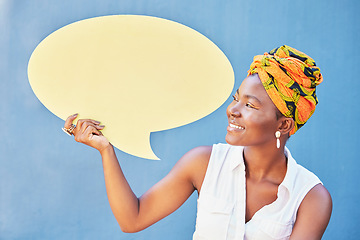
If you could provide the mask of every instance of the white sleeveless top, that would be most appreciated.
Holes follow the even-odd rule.
[[[243,147],[239,146],[233,146],[226,144],[215,144],[213,147],[207,170],[198,199],[198,204],[196,224],[196,229],[193,235],[193,240],[274,240],[289,239],[296,219],[297,211],[304,197],[313,187],[321,182],[314,174],[296,163],[286,147],[285,154],[288,159],[286,176],[278,188],[277,199],[272,203],[265,206],[256,212],[250,221],[245,224],[246,202],[246,190],[245,167],[243,157]]]

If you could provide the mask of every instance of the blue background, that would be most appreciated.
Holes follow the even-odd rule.
[[[75,142],[61,131],[63,121],[52,114],[41,104],[31,90],[27,77],[27,66],[30,55],[41,40],[54,31],[73,22],[92,17],[115,14],[140,14],[160,17],[182,23],[200,32],[216,43],[228,57],[234,68],[237,88],[245,76],[254,55],[261,54],[283,44],[292,46],[308,54],[315,59],[323,74],[325,80],[318,88],[319,105],[314,115],[305,126],[290,139],[288,145],[297,161],[318,175],[333,196],[333,215],[323,239],[358,239],[360,210],[356,201],[360,198],[360,190],[358,185],[359,161],[357,150],[359,146],[359,92],[360,84],[358,74],[360,32],[358,11],[360,7],[360,1],[305,0],[301,1],[236,0],[231,1],[201,0],[102,0],[22,1],[0,0],[0,7],[0,178],[0,239],[176,239],[180,240],[191,239],[195,222],[197,194],[195,194],[175,213],[140,233],[126,234],[121,232],[112,213],[107,200],[100,157],[97,151]],[[182,127],[152,134],[151,143],[154,151],[161,161],[151,161],[139,158],[117,151],[120,163],[134,191],[140,195],[165,175],[185,152],[196,146],[224,142],[227,122],[225,110],[230,98],[221,108],[203,119]]]

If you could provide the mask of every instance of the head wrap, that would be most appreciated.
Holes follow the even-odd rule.
[[[312,58],[301,52],[295,49],[285,45],[282,46],[262,55],[255,56],[247,75],[249,75],[257,73],[266,91],[275,105],[284,116],[293,118],[295,122],[295,127],[291,130],[290,135],[294,134],[299,128],[303,126],[313,113],[318,102],[316,94],[316,86],[321,83],[323,79],[319,69]]]

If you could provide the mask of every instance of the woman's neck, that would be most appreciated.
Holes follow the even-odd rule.
[[[246,176],[247,178],[257,182],[265,181],[269,181],[280,184],[284,178],[286,173],[287,165],[287,161],[286,157],[284,153],[284,147],[277,149],[276,146],[272,146],[268,147],[264,146],[250,146],[244,148],[244,152],[243,155],[246,168]]]

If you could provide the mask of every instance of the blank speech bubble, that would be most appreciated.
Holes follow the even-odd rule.
[[[214,111],[224,103],[232,91],[234,83],[234,72],[228,59],[216,45],[200,33],[179,23],[155,17],[132,15],[114,15],[87,19],[70,24],[52,33],[37,46],[30,58],[28,68],[28,78],[35,94],[45,107],[54,114],[64,120],[73,113],[79,113],[79,118],[89,118],[101,121],[106,127],[103,132],[114,146],[123,151],[136,156],[149,159],[158,159],[151,149],[150,140],[150,133],[182,126],[202,118]]]

